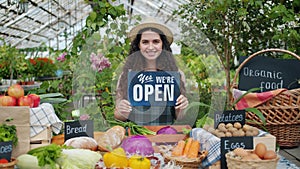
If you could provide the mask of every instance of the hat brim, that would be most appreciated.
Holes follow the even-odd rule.
[[[173,39],[173,34],[171,30],[167,27],[161,24],[152,22],[148,22],[150,23],[142,23],[138,25],[131,29],[131,30],[128,35],[128,36],[130,39],[130,41],[133,41],[136,37],[139,31],[145,28],[148,28],[149,27],[158,29],[162,31],[166,37],[170,45],[171,43],[172,45]]]

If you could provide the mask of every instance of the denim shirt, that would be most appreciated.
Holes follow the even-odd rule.
[[[169,125],[173,124],[174,121],[176,116],[175,115],[175,107],[173,106],[165,106],[161,107],[155,106],[148,107],[150,106],[134,106],[132,111],[130,114],[128,119],[131,121],[132,121],[137,124],[145,126],[158,125]]]

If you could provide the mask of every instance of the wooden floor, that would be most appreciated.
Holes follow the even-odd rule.
[[[280,149],[279,154],[284,157],[292,163],[296,165],[300,168],[300,146],[299,146],[295,148],[290,148]]]

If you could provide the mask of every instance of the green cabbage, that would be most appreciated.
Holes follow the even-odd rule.
[[[101,154],[94,151],[89,150],[85,149],[63,149],[62,154],[62,156],[56,160],[56,163],[60,165],[61,169],[94,169],[97,162],[102,158]]]
[[[48,164],[42,167],[41,167],[38,165],[38,161],[37,157],[32,155],[27,154],[23,154],[17,157],[17,163],[16,165],[18,169],[49,169],[53,168],[49,165]],[[56,169],[59,169],[59,165],[57,164],[55,165]]]

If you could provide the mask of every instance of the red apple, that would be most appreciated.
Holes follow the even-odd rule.
[[[33,107],[38,107],[40,104],[40,96],[36,94],[30,94],[27,96],[31,97],[34,103]]]
[[[17,99],[13,97],[9,96],[0,96],[0,106],[16,106],[17,104]]]
[[[9,87],[7,93],[8,91],[8,95],[16,98],[17,99],[23,96],[24,96],[24,90],[22,86],[18,84],[13,84],[13,85]]]
[[[17,105],[20,106],[28,106],[32,108],[34,104],[34,103],[31,97],[27,96],[24,96],[20,97],[17,101]]]

